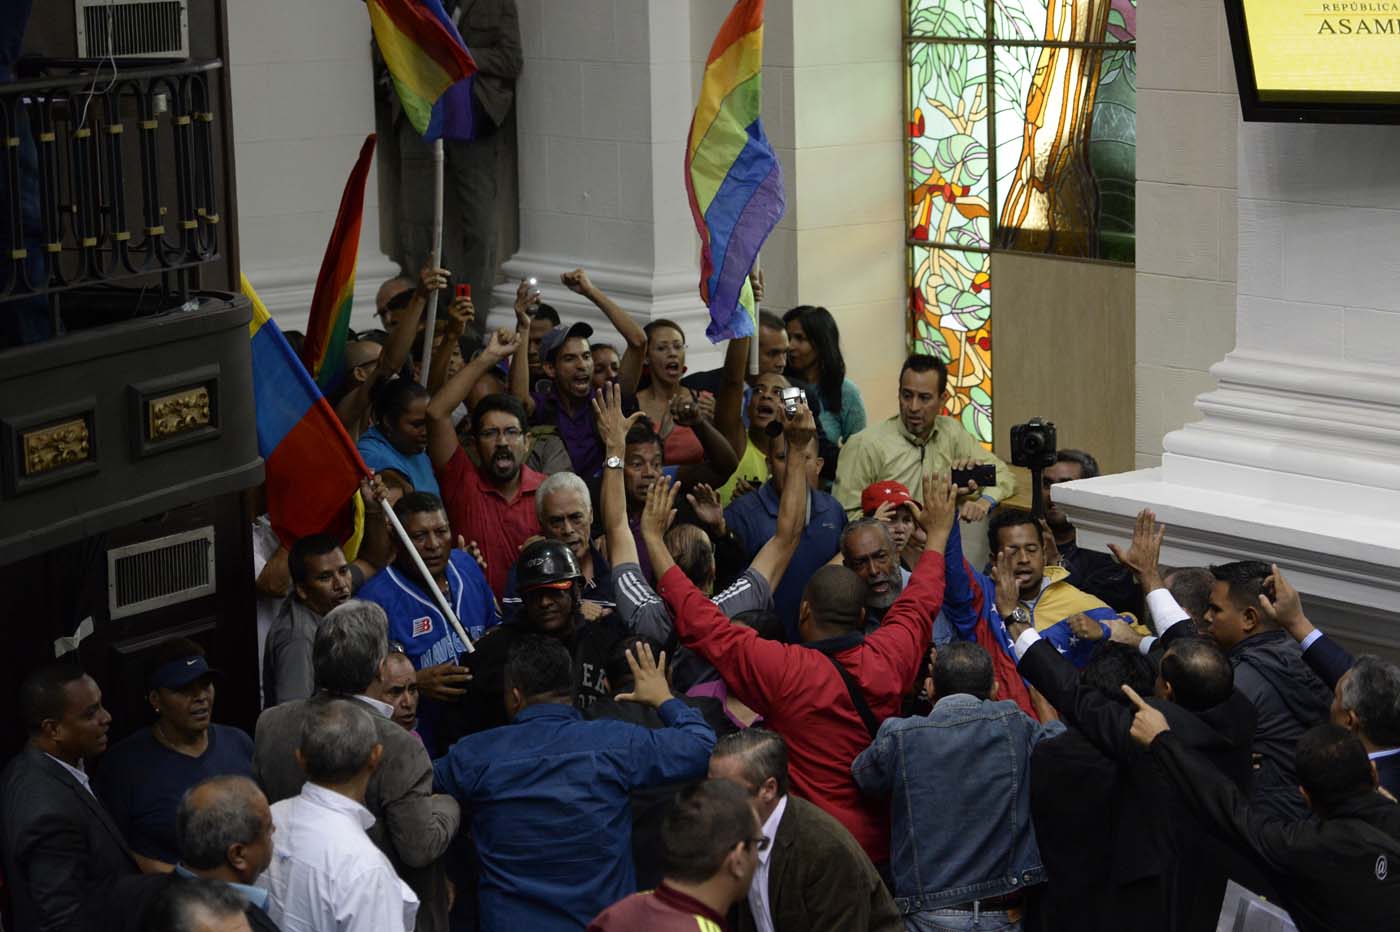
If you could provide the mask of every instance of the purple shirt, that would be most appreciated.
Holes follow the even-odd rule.
[[[592,389],[587,397],[579,402],[575,413],[570,415],[558,399],[556,389],[552,385],[547,392],[532,392],[531,396],[535,406],[535,423],[542,425],[551,425],[557,428],[570,457],[574,472],[585,479],[592,479],[601,472],[603,461],[603,447],[595,426],[591,402],[596,393],[596,389]],[[553,412],[553,417],[545,417],[549,412]]]

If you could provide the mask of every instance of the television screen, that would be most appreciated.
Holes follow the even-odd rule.
[[[1400,0],[1225,0],[1243,116],[1247,120],[1379,123],[1400,122]]]

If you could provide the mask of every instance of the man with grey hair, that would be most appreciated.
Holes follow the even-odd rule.
[[[551,474],[535,491],[535,506],[542,534],[547,539],[559,541],[569,547],[578,561],[583,577],[580,613],[591,622],[611,613],[614,607],[614,591],[610,561],[594,546],[590,535],[593,522],[593,510],[588,485],[576,474],[568,471]],[[507,580],[502,606],[503,621],[515,621],[522,603],[514,565]]]
[[[218,884],[238,898],[252,932],[278,932],[278,928],[264,910],[268,891],[255,885],[271,861],[273,822],[268,801],[255,782],[244,776],[228,775],[209,778],[186,790],[176,813],[176,835],[180,858],[172,873],[144,874],[119,881],[113,889],[107,914],[115,932],[141,932],[160,927],[160,902],[173,886],[196,880]],[[192,915],[190,908],[171,916]],[[179,927],[204,928],[197,925]]]
[[[894,543],[886,523],[875,517],[857,519],[846,525],[840,534],[840,548],[843,564],[857,574],[865,584],[866,632],[876,629],[884,614],[903,591],[905,578]]]
[[[442,857],[460,825],[460,811],[455,799],[431,793],[431,762],[423,743],[392,721],[393,707],[366,695],[372,684],[381,677],[387,653],[387,618],[379,605],[352,599],[328,613],[316,635],[312,653],[316,679],[321,695],[354,698],[373,712],[372,719],[383,751],[381,763],[368,778],[364,805],[376,819],[368,833],[414,890],[421,902],[416,927],[419,932],[447,932],[448,885]],[[299,794],[305,778],[294,756],[312,700],[297,700],[265,710],[256,724],[253,773],[273,803]]]
[[[413,891],[397,876],[394,866],[365,833],[377,820],[365,806],[367,787],[384,754],[374,715],[362,703],[332,696],[319,696],[307,701],[295,756],[307,776],[299,794],[272,805],[274,855],[265,876],[269,915],[284,928],[314,932],[406,932],[413,929],[419,902]]]
[[[787,744],[778,733],[762,728],[751,728],[720,738],[711,755],[708,777],[735,782],[750,795],[762,824],[761,833],[768,843],[758,851],[759,863],[745,901],[740,906],[738,932],[830,932],[858,929],[880,932],[902,932],[904,925],[889,893],[871,861],[851,834],[830,815],[803,799],[789,795]]]

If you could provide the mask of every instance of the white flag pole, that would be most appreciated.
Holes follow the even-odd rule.
[[[443,223],[444,169],[444,147],[441,137],[432,143],[433,172],[434,176],[432,246],[429,262],[432,269],[440,266]],[[419,382],[426,387],[428,380],[435,332],[439,289],[434,288],[430,292],[427,301],[423,349]]]
[[[749,371],[751,376],[756,376],[759,371],[760,352],[759,351],[760,323],[759,319],[760,311],[759,301],[755,297],[753,324],[753,334],[750,341],[750,348]],[[757,278],[761,272],[760,259],[756,256],[753,265],[752,275]]]
[[[390,521],[398,538],[399,544],[411,557],[426,584],[426,588],[433,595],[438,606],[451,626],[465,646],[467,652],[474,652],[474,646],[448,602],[441,589],[417,551],[393,509],[386,503],[382,503],[384,512]]]

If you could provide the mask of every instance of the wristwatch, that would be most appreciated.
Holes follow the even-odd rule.
[[[1024,606],[1018,605],[1010,614],[1006,619],[1009,623],[1014,624],[1029,625],[1031,622],[1031,616]]]
[[[607,468],[612,469],[619,469],[623,467],[623,459],[615,455],[613,455],[606,458],[603,465]]]

